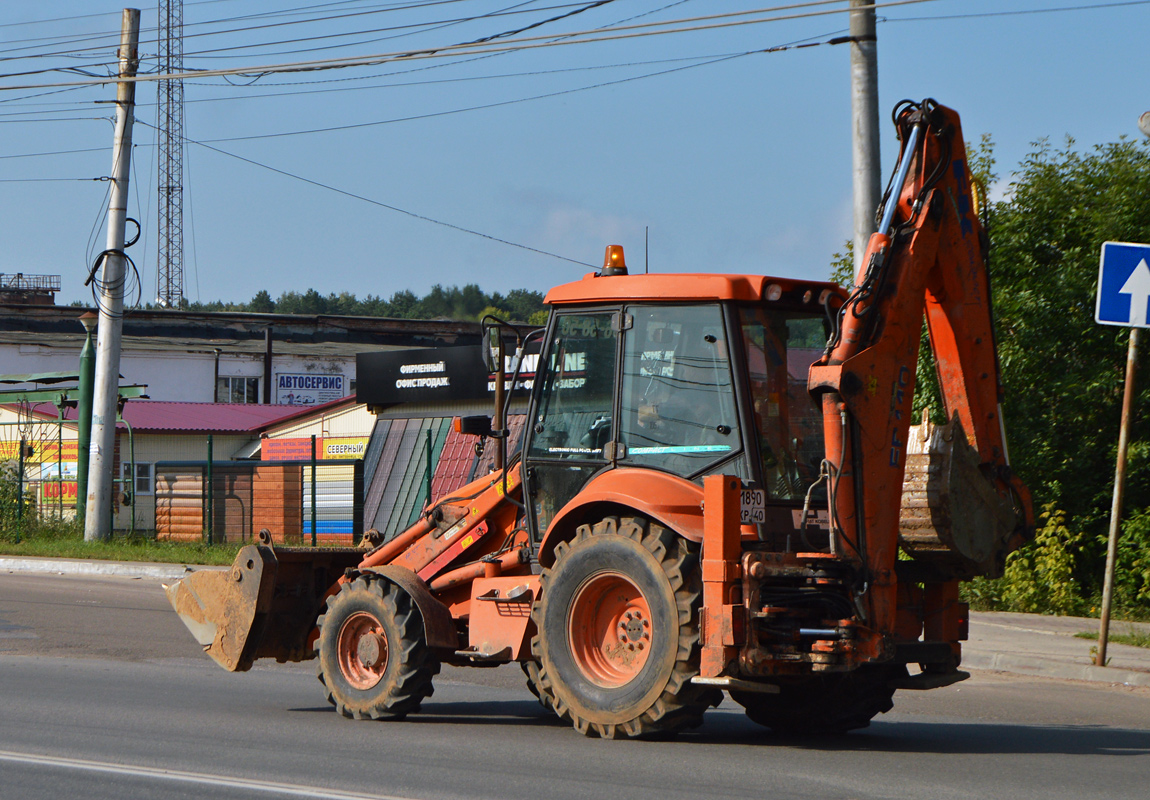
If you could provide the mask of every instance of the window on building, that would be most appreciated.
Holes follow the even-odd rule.
[[[259,403],[259,377],[218,377],[217,382],[215,403],[246,403],[250,404]]]
[[[154,475],[154,465],[150,463],[135,462],[135,479],[132,488],[135,495],[153,495]],[[132,462],[121,462],[121,476],[124,481],[122,488],[127,489],[131,480],[132,470]]]

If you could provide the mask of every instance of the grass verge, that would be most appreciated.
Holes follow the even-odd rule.
[[[1121,633],[1110,632],[1108,636],[1108,642],[1135,646],[1145,648],[1150,648],[1150,633],[1142,633],[1131,628],[1129,633],[1125,634]],[[1094,640],[1098,640],[1100,634],[1096,631],[1089,631],[1075,634],[1076,638]]]
[[[242,544],[208,544],[200,542],[174,542],[160,541],[141,535],[132,536],[118,535],[107,541],[89,542],[84,541],[82,528],[74,522],[47,521],[30,524],[17,538],[15,531],[7,529],[0,534],[0,555],[61,558],[212,565],[230,565]]]

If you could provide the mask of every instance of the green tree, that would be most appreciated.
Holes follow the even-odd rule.
[[[477,321],[491,309],[499,309],[498,315],[510,321],[526,322],[544,312],[543,295],[539,292],[520,289],[512,290],[505,296],[497,292],[488,296],[477,284],[446,288],[437,284],[422,298],[407,290],[396,291],[388,300],[369,294],[361,300],[353,293],[346,292],[323,295],[311,288],[305,292],[286,291],[274,302],[267,290],[259,290],[249,303],[199,302],[187,304],[186,310],[200,312],[227,312],[231,311],[309,315],[335,315],[385,317],[404,319],[443,319]]]
[[[1060,151],[1040,141],[1013,178],[1007,198],[990,207],[993,288],[1011,453],[1016,467],[1035,495],[1036,505],[1050,503],[1066,512],[1068,529],[1085,537],[1068,545],[1079,548],[1076,576],[1087,592],[1098,592],[1110,506],[1128,333],[1125,329],[1098,325],[1093,320],[1100,245],[1107,240],[1150,242],[1150,145],[1123,140],[1079,153],[1070,139]],[[1126,515],[1132,518],[1144,513],[1150,501],[1150,463],[1144,447],[1136,447],[1128,464]],[[1138,418],[1131,432],[1131,442],[1147,441],[1147,419]],[[1135,408],[1145,408],[1150,396],[1149,382],[1143,379]]]
[[[276,309],[276,305],[266,290],[260,290],[247,305],[246,311],[257,313],[274,313]]]

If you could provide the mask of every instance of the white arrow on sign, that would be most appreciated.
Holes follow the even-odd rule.
[[[1129,324],[1133,326],[1147,326],[1147,307],[1150,300],[1150,267],[1147,263],[1146,259],[1142,259],[1119,290],[1120,294],[1131,294],[1131,306]]]

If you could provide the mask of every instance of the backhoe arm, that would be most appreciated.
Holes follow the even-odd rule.
[[[977,456],[975,481],[989,485],[982,502],[1006,507],[1005,534],[997,535],[996,556],[1018,545],[1021,532],[1033,524],[1028,492],[1009,469],[1000,411],[1002,392],[996,353],[987,267],[987,240],[978,220],[958,114],[929,100],[917,105],[904,101],[895,112],[902,149],[878,231],[871,237],[854,290],[838,313],[838,326],[822,359],[810,369],[809,390],[822,397],[833,529],[839,550],[861,561],[870,583],[870,624],[886,632],[895,626],[898,530],[922,323],[925,313],[947,417],[956,420]],[[997,507],[977,519],[1001,518],[1005,513]]]

